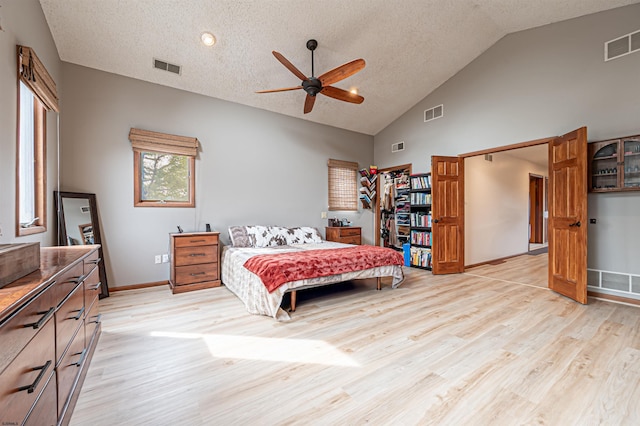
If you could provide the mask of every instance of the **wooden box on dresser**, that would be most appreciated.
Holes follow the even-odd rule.
[[[100,292],[97,265],[101,260],[98,256],[98,246],[75,246],[71,247],[49,247],[41,249],[41,267],[36,271],[7,285],[0,289],[0,390],[0,422],[4,425],[28,425],[43,426],[68,424],[101,331],[98,309],[98,296]]]
[[[326,227],[325,230],[326,240],[336,242],[359,245],[361,244],[361,227]]]
[[[206,288],[221,286],[219,262],[219,232],[190,232],[188,233],[170,233],[171,268],[170,275],[170,286],[174,294],[184,292]]]

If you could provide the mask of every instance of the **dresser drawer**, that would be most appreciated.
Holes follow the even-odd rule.
[[[55,365],[55,353],[54,348],[55,334],[54,321],[50,320],[45,323],[37,334],[28,344],[15,360],[2,372],[2,379],[0,383],[0,410],[3,424],[21,424],[27,415],[52,373]]]
[[[43,391],[23,426],[55,426],[57,423],[57,401],[56,380],[55,375],[52,375],[46,385]]]
[[[75,333],[84,321],[84,289],[83,284],[78,284],[69,297],[58,309],[55,314],[56,330],[56,360],[60,359]]]
[[[339,242],[347,244],[361,245],[361,238],[358,234],[358,236],[353,236],[341,237],[339,241]]]
[[[82,262],[78,262],[74,267],[56,279],[56,284],[53,289],[54,291],[54,297],[58,306],[65,299],[84,278],[84,267]]]
[[[97,268],[94,268],[85,279],[84,284],[84,303],[85,309],[88,309],[98,298],[101,291],[101,283],[99,279],[99,273]]]
[[[99,258],[99,254],[98,250],[95,250],[95,251],[85,258],[83,264],[84,274],[87,275],[92,269],[96,268],[99,263],[101,262],[101,258]]]
[[[199,265],[179,266],[175,268],[176,272],[174,285],[182,285],[205,281],[211,281],[218,280],[218,271],[217,264],[205,264],[203,265]]]
[[[81,328],[75,335],[72,340],[67,351],[64,355],[56,369],[58,397],[58,415],[60,416],[69,397],[74,384],[82,368],[87,352],[85,344],[85,333]]]
[[[207,263],[218,263],[218,245],[213,245],[211,246],[181,247],[175,249],[175,266],[178,267],[187,265],[191,265]]]
[[[0,340],[2,349],[0,351],[0,372],[5,369],[25,346],[40,330],[45,324],[49,318],[53,317],[57,303],[54,299],[53,290],[51,286],[43,291],[7,320],[0,327]]]
[[[356,236],[360,237],[361,233],[361,232],[360,228],[352,228],[344,227],[346,228],[341,228],[339,231],[340,236],[343,237]]]
[[[216,234],[214,235],[198,235],[178,236],[174,236],[174,241],[175,247],[191,247],[195,246],[218,245],[218,235]]]
[[[86,344],[88,347],[101,321],[101,316],[99,312],[99,302],[96,300],[88,309],[86,313],[85,320],[85,334]]]

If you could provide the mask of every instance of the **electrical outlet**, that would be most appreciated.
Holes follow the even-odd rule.
[[[321,218],[323,219],[327,219],[327,212],[323,211],[322,213],[321,211]]]
[[[169,261],[169,255],[167,254],[162,254],[162,263],[168,263]]]
[[[161,255],[155,255],[155,264],[160,264],[162,260],[161,257]]]

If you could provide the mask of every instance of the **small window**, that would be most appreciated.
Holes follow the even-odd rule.
[[[358,207],[357,179],[358,167],[358,163],[330,159],[328,162],[328,211],[357,211]]]
[[[46,200],[45,175],[46,171],[45,148],[45,107],[26,85],[20,80],[19,85],[19,98],[18,119],[19,125],[17,159],[17,232],[18,236],[34,234],[46,231]]]
[[[134,206],[139,207],[195,207],[195,159],[197,152],[198,143],[197,139],[159,133],[136,129],[131,129],[130,138],[134,152]]]

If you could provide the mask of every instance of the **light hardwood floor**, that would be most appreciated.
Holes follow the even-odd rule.
[[[298,309],[289,323],[247,314],[241,302],[224,287],[173,295],[167,287],[117,292],[102,302],[103,332],[70,424],[77,425],[274,425],[301,424],[488,425],[547,424],[551,425],[640,424],[640,308],[593,300],[585,307],[529,282],[522,285],[533,274],[510,262],[459,275],[437,276],[415,269],[405,268],[407,278],[400,288],[375,291],[375,281],[348,284],[346,290],[309,298],[300,293]],[[518,261],[539,261],[535,255]]]

